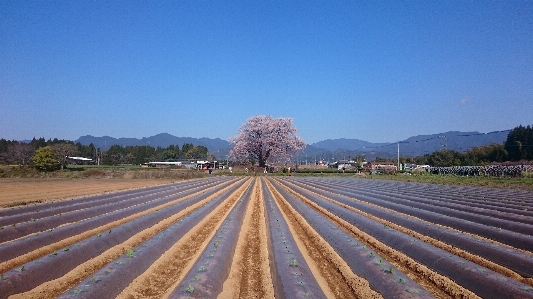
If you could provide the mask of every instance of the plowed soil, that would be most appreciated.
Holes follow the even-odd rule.
[[[294,298],[314,298],[313,294],[298,295],[301,286],[315,282],[326,298],[482,298],[467,281],[457,281],[442,273],[437,266],[424,264],[418,258],[385,244],[379,236],[364,230],[334,211],[329,210],[319,203],[323,200],[340,207],[356,216],[372,220],[383,227],[379,234],[398,233],[443,251],[443,258],[460,257],[464,260],[466,272],[467,263],[474,264],[478,273],[487,273],[487,282],[499,281],[516,288],[506,298],[533,298],[533,279],[527,275],[517,273],[511,265],[503,265],[445,242],[359,210],[338,200],[345,199],[415,220],[427,225],[436,224],[346,195],[340,195],[336,191],[352,185],[355,181],[338,181],[302,180],[264,176],[255,178],[243,177],[199,179],[197,185],[163,180],[112,180],[90,179],[78,180],[56,179],[0,179],[0,212],[19,206],[23,215],[25,206],[81,198],[88,198],[92,195],[108,193],[112,195],[121,190],[138,189],[149,186],[164,185],[149,195],[134,195],[138,197],[147,196],[146,202],[172,196],[172,201],[133,214],[120,220],[110,221],[102,226],[28,252],[21,252],[18,257],[0,263],[0,298],[92,298],[91,287],[107,288],[111,298],[168,298],[185,297],[196,298],[200,287],[223,290],[211,298],[272,298],[286,281],[277,281],[278,271],[289,271],[297,276],[301,266],[312,273],[317,282],[301,281],[301,285],[294,285]],[[124,225],[147,216],[154,215],[177,204],[186,202],[194,197],[200,199],[177,212],[159,219],[156,225],[136,231],[125,241],[107,244],[102,253],[43,283],[35,284],[24,280],[24,274],[32,272],[32,266],[44,263],[53,258],[57,262],[50,267],[62,267],[61,258],[76,258],[73,248],[105,237]],[[217,281],[189,283],[186,291],[178,292],[186,276],[200,269],[195,264],[212,244],[218,244],[216,237],[238,203],[245,205],[244,213],[230,221],[242,221],[237,232],[237,243],[224,245],[234,246],[228,259],[229,271]],[[132,249],[145,245],[149,248],[158,236],[183,221],[192,221],[195,226],[154,258],[153,262],[119,288],[105,284],[105,278],[113,265],[122,265],[124,258],[136,255]],[[353,254],[363,251],[367,261],[374,261],[378,277],[390,278],[402,292],[400,296],[388,297],[370,276],[360,275],[328,238],[310,221],[310,217],[323,217],[336,232],[360,245],[351,249]],[[287,223],[288,230],[304,260],[296,266],[287,262],[276,265],[272,245],[268,229],[269,219],[266,202],[267,193],[281,212],[280,219]],[[509,252],[533,262],[533,251],[515,249],[502,241],[481,237],[459,229],[443,227],[457,234],[465,234],[480,241],[480,246],[504,248]],[[42,238],[47,231],[40,231],[36,224],[33,234],[0,243],[0,254],[13,243]],[[31,220],[1,226],[0,234],[31,225]],[[527,199],[528,194],[518,194],[525,207],[520,213],[525,213],[533,204]],[[190,219],[188,215],[205,208],[204,216]],[[304,204],[310,213],[303,212],[293,204],[294,200]],[[31,285],[30,290],[18,291],[17,284]],[[45,221],[46,217],[31,216],[33,221]],[[18,215],[4,214],[0,219],[9,219]],[[387,269],[381,270],[381,262],[387,262]],[[61,227],[75,226],[77,223],[65,223]],[[135,265],[136,259],[130,258],[126,262]],[[485,191],[476,189],[472,197]],[[388,189],[388,183],[383,183],[382,190]],[[322,186],[336,186],[329,191]],[[107,213],[98,216],[105,220]],[[525,232],[525,238],[533,238]],[[202,271],[212,270],[202,267]]]
[[[36,203],[40,203],[68,199],[91,195],[107,193],[130,189],[140,188],[172,183],[175,180],[159,179],[62,179],[0,179],[0,207],[6,207]]]

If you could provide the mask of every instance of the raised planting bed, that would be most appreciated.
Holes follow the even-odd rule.
[[[380,198],[380,196],[376,196],[359,194],[338,189],[326,188],[325,190],[376,205],[419,218],[423,220],[437,224],[454,228],[465,232],[474,234],[506,244],[519,249],[530,250],[533,248],[533,238],[529,235],[506,230],[484,223],[484,224],[473,222],[439,213],[426,210],[420,207],[415,208],[411,203],[401,202],[392,202],[389,200]],[[488,222],[493,224],[499,220],[487,219]]]
[[[242,196],[225,219],[215,235],[209,243],[183,280],[175,287],[168,298],[192,297],[197,298],[215,298],[222,290],[223,284],[228,276],[233,258],[238,237],[246,210],[247,206],[250,202],[251,190],[251,185]]]
[[[39,221],[46,223],[53,228],[41,233],[39,232],[13,241],[0,244],[0,263],[37,249],[93,229],[107,225],[113,222],[159,206],[163,206],[174,201],[186,198],[201,190],[206,191],[215,192],[231,182],[219,182],[215,187],[209,188],[209,186],[195,187],[184,190],[176,194],[169,195],[146,202],[140,202],[133,206],[115,211],[111,210],[95,217],[77,221],[68,225],[61,226],[62,221],[53,223],[57,219],[52,217],[45,220]]]
[[[303,216],[306,220],[335,250],[348,264],[354,273],[368,280],[371,287],[379,292],[386,298],[435,298],[433,296],[386,260],[379,256],[360,241],[354,238],[317,212],[297,199],[278,184],[275,184],[275,188],[283,197],[299,214]]]
[[[311,272],[307,263],[299,250],[286,222],[283,217],[271,193],[266,191],[264,196],[267,224],[267,233],[270,252],[270,264],[271,274],[274,284],[274,290],[276,298],[303,298],[307,297],[316,298],[326,298]]]
[[[414,218],[395,213],[369,205],[359,201],[355,201],[348,197],[336,194],[293,181],[294,185],[302,187],[298,191],[307,197],[312,198],[312,192],[369,214],[433,238],[447,243],[477,255],[504,266],[514,271],[527,278],[533,278],[533,256],[501,246],[469,235],[461,234],[455,231]]]
[[[92,237],[55,252],[38,260],[27,263],[15,269],[9,271],[3,274],[3,280],[0,281],[0,293],[7,295],[27,291],[44,282],[60,277],[78,265],[95,257],[112,247],[125,241],[139,232],[143,230],[151,227],[162,220],[172,216],[189,206],[203,200],[220,189],[216,189],[193,197],[187,200],[183,201],[123,224],[110,231],[102,232]],[[237,189],[239,185],[235,184],[222,194],[218,196],[207,204],[202,210],[206,214],[217,203],[221,201],[224,195]],[[182,231],[186,231],[195,225],[193,221]]]
[[[419,240],[415,238],[397,231],[351,211],[315,195],[306,194],[311,200],[359,229],[375,238],[379,241],[393,248],[406,254],[418,262],[443,275],[449,277],[459,284],[469,289],[483,297],[508,298],[533,298],[533,293],[528,291],[530,286],[508,278],[500,274],[476,264],[463,259]],[[299,212],[303,215],[310,215],[309,207],[295,199],[288,202],[301,208]],[[290,199],[290,194],[285,197]]]
[[[137,277],[153,264],[156,260],[189,231],[226,199],[228,195],[234,192],[241,186],[244,181],[235,185],[197,209],[138,246],[130,249],[123,255],[101,269],[60,296],[58,298],[114,298]]]

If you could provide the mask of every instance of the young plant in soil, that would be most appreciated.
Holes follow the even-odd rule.
[[[191,294],[194,292],[194,287],[189,283],[187,288],[186,291]]]
[[[297,261],[295,261],[297,260],[293,258],[289,264],[290,267],[297,267],[298,265]]]

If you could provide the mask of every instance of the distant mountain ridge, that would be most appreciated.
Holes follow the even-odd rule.
[[[322,149],[329,151],[332,155],[337,154],[337,156],[342,153],[345,157],[349,156],[364,155],[368,158],[377,157],[387,158],[396,157],[399,149],[400,155],[405,157],[420,156],[444,149],[453,150],[463,152],[471,148],[496,143],[500,144],[506,141],[509,130],[505,130],[486,133],[480,133],[476,131],[470,132],[451,131],[435,134],[414,136],[401,141],[388,143],[374,143],[363,141],[356,139],[338,139],[321,141],[310,145],[306,150],[309,155],[315,155],[320,153]]]
[[[356,139],[329,139],[310,144],[306,148],[297,158],[319,157],[329,160],[341,159],[358,155],[364,155],[369,159],[377,156],[385,158],[397,157],[398,147],[402,156],[419,156],[443,149],[454,150],[463,152],[473,147],[505,142],[510,130],[505,130],[486,133],[450,131],[436,134],[414,136],[402,141],[387,143],[374,143]],[[116,138],[108,136],[96,137],[89,135],[83,136],[73,142],[79,142],[84,145],[92,144],[96,147],[107,151],[112,145],[130,146],[147,145],[165,148],[171,145],[177,145],[181,148],[184,143],[191,143],[196,146],[200,145],[204,146],[219,159],[227,157],[230,147],[230,142],[217,138],[209,138],[177,137],[167,133],[162,133],[150,137],[136,138]]]
[[[216,151],[218,149],[229,149],[229,142],[218,138],[213,139],[204,137],[203,138],[183,137],[179,137],[166,133],[161,133],[150,137],[144,137],[140,139],[136,138],[116,138],[108,136],[96,137],[89,135],[83,136],[76,140],[75,143],[79,142],[84,145],[88,145],[92,143],[95,147],[105,150],[109,149],[112,145],[129,146],[136,146],[149,145],[155,147],[160,147],[165,148],[171,145],[179,145],[180,149],[185,143],[191,143],[196,146],[201,145],[207,147],[209,151]]]

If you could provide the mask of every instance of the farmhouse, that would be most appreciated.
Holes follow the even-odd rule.
[[[69,156],[67,156],[67,162],[71,164],[83,165],[92,164],[95,162],[91,159],[83,157]]]

